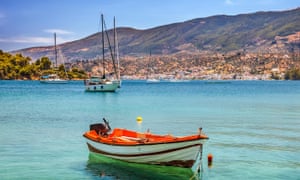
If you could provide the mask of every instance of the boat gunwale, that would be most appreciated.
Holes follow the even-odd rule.
[[[162,142],[137,142],[128,144],[124,143],[120,143],[114,142],[116,143],[110,143],[101,141],[101,137],[99,136],[98,140],[87,136],[86,134],[87,133],[83,134],[83,137],[87,138],[87,139],[97,143],[109,145],[114,146],[148,146],[152,145],[167,144],[179,143],[186,142],[199,141],[203,140],[207,140],[210,139],[206,136],[197,135],[199,136],[199,138],[193,139],[186,139],[170,141]],[[195,136],[193,135],[192,135],[190,136]],[[177,137],[175,136],[174,136],[175,138]]]

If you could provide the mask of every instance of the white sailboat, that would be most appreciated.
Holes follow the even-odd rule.
[[[85,90],[89,92],[114,92],[119,88],[121,87],[121,83],[119,65],[119,56],[117,52],[118,49],[116,37],[115,18],[114,21],[114,48],[112,51],[110,44],[109,38],[105,28],[105,32],[104,29],[105,24],[103,14],[101,15],[102,27],[102,34],[101,32],[102,38],[102,63],[103,69],[102,76],[92,76],[84,81],[85,86]],[[108,48],[110,49],[113,63],[114,71],[114,76],[116,77],[112,77],[108,78],[106,75],[105,66],[104,44],[104,43],[104,33],[106,33],[108,43],[110,47]],[[117,61],[117,66],[116,63],[116,59]]]
[[[57,73],[54,74],[44,75],[40,77],[40,81],[41,83],[54,84],[64,84],[68,83],[68,80],[66,79],[61,79]],[[57,54],[56,37],[56,33],[54,33],[54,42],[55,58],[55,68],[57,68]]]

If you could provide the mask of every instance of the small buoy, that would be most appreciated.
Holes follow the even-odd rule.
[[[207,158],[208,160],[208,167],[211,167],[213,162],[213,155],[212,154],[208,154]]]
[[[142,122],[143,118],[140,116],[139,115],[136,119],[137,122],[140,123]]]

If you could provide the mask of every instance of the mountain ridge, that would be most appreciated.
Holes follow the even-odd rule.
[[[261,51],[284,52],[292,52],[299,49],[300,45],[296,32],[300,32],[300,8],[284,11],[263,11],[247,14],[231,15],[216,15],[203,18],[197,18],[190,20],[164,25],[143,30],[136,29],[128,27],[121,27],[117,28],[120,53],[121,56],[135,56],[135,57],[148,55],[150,51],[156,55],[170,55],[178,53],[203,53],[207,52],[214,53],[228,53],[238,51],[261,52]],[[80,60],[89,60],[96,59],[101,53],[101,32],[98,32],[84,38],[58,45],[58,47],[62,52],[69,62]],[[47,46],[45,47],[34,47],[13,51],[13,53],[20,53],[35,60],[43,56],[53,57],[53,46]],[[112,40],[113,32],[111,29],[107,31]],[[290,35],[298,39],[295,40],[288,40]]]

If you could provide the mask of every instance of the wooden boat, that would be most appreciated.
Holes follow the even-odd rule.
[[[153,134],[149,132],[143,133],[120,128],[116,128],[110,133],[109,133],[111,129],[107,121],[104,118],[104,123],[90,125],[90,130],[84,133],[83,135],[87,140],[87,144],[90,151],[91,152],[115,159],[131,162],[139,163],[163,165],[185,167],[192,167],[197,158],[201,155],[200,153],[203,143],[209,138],[201,132],[202,128],[200,128],[198,133],[193,135],[179,137],[179,136]]]

